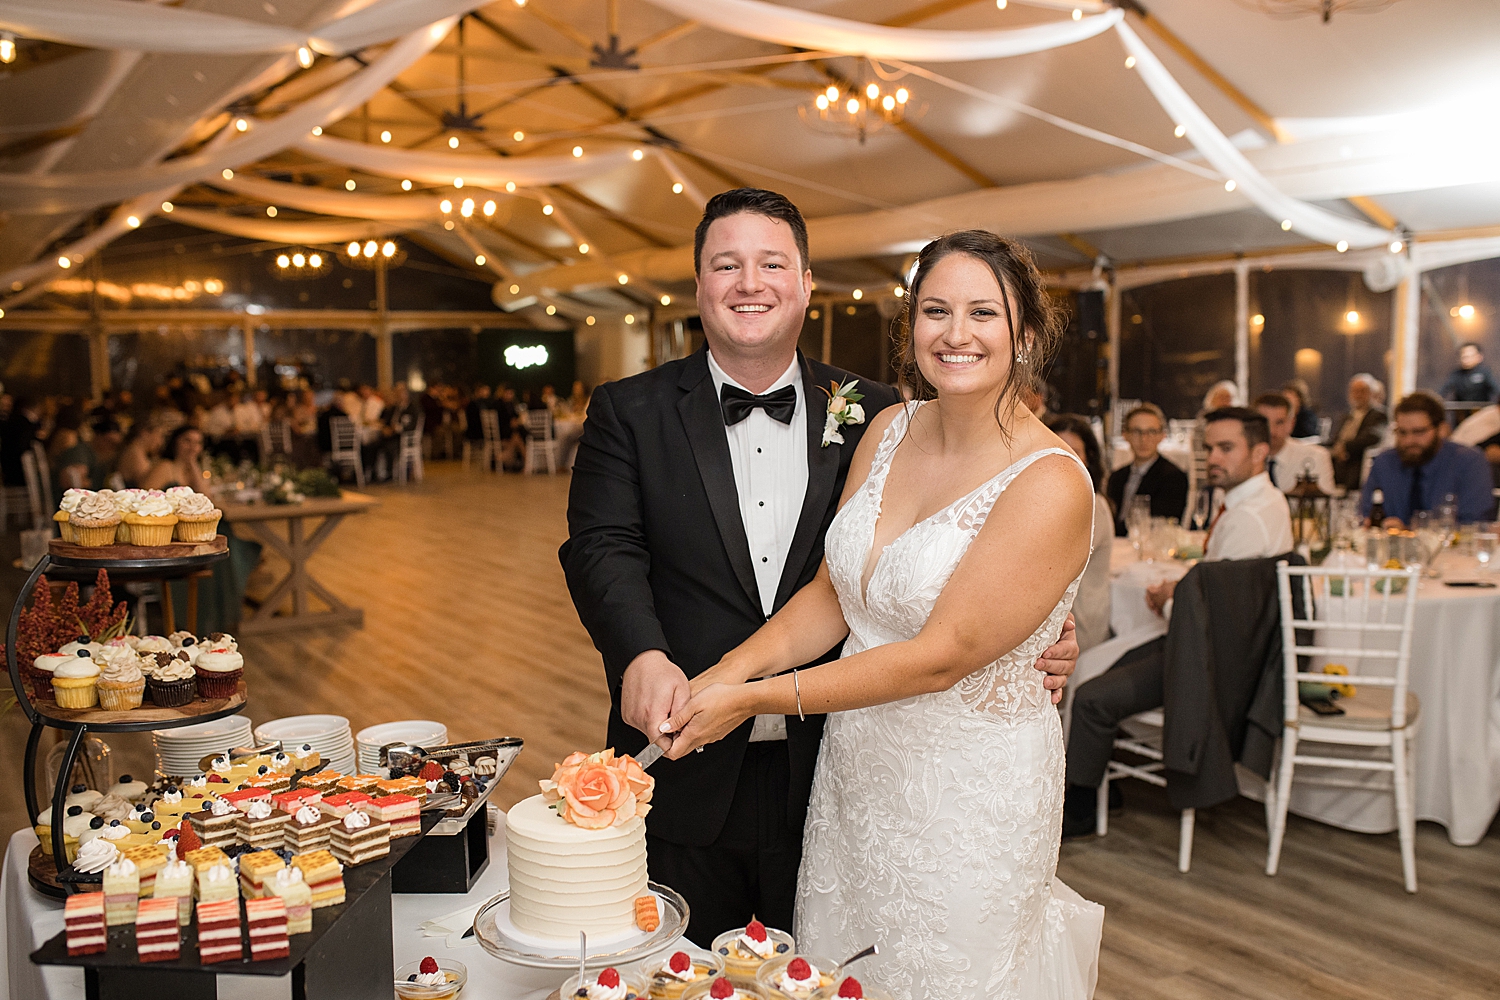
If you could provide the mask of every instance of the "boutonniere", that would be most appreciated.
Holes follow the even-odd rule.
[[[864,396],[855,390],[859,379],[855,379],[841,385],[835,381],[830,381],[831,389],[826,388],[822,390],[829,395],[825,425],[822,437],[822,447],[826,447],[831,443],[843,444],[844,440],[840,432],[841,426],[862,424],[865,419],[864,411],[859,402]]]

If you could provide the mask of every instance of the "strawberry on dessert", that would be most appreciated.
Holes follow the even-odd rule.
[[[837,996],[849,1000],[862,1000],[864,995],[860,982],[852,977],[847,977],[840,985]]]
[[[732,984],[727,978],[719,977],[712,984],[710,988],[710,996],[716,1000],[728,1000],[734,996],[736,992]]]

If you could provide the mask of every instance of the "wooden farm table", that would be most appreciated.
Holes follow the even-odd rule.
[[[310,498],[297,505],[219,503],[225,523],[238,526],[289,562],[289,571],[258,604],[253,613],[243,619],[237,631],[244,636],[334,624],[363,625],[363,610],[345,604],[312,576],[307,565],[313,553],[326,541],[346,515],[363,513],[379,504],[374,497],[343,490],[340,497]],[[308,599],[313,594],[329,607],[325,610],[313,610]],[[322,518],[322,522],[309,535],[304,524],[310,518]],[[284,521],[287,525],[285,537],[270,528],[274,521]],[[292,602],[289,614],[281,610],[288,596]]]

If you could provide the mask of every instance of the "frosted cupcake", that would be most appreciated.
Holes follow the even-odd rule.
[[[148,677],[148,684],[153,702],[160,707],[181,707],[196,698],[196,675],[194,667],[191,663],[172,654],[159,653],[154,655],[154,662]]]
[[[93,642],[86,636],[81,635],[74,641],[68,643],[61,647],[59,652],[65,655],[76,656],[80,650],[86,651],[87,655],[91,656],[95,653],[101,651],[105,648],[104,644]]]
[[[243,659],[239,651],[216,645],[200,653],[194,665],[197,686],[200,696],[206,699],[227,699],[234,695],[243,672]]]
[[[56,668],[75,658],[76,654],[59,653],[44,654],[35,658],[28,671],[35,696],[39,698],[52,697],[53,691],[52,686],[53,674]]]
[[[100,670],[97,680],[97,695],[101,708],[110,711],[125,711],[139,707],[142,703],[146,680],[140,666],[140,656],[130,649],[122,646],[109,648],[93,657]]]
[[[149,635],[140,637],[130,636],[126,637],[134,649],[140,654],[172,653],[174,648],[171,642],[167,637],[156,635]]]
[[[169,498],[177,517],[175,536],[178,541],[199,543],[212,541],[216,535],[221,513],[206,495],[195,492]]]
[[[84,497],[93,495],[93,491],[80,489],[67,489],[64,494],[57,511],[53,518],[59,527],[63,541],[72,543],[76,540],[70,520],[71,514]]]
[[[88,547],[101,547],[114,544],[117,528],[122,522],[122,516],[111,499],[100,494],[91,494],[80,499],[70,515],[69,521],[76,544]]]
[[[98,701],[97,683],[101,669],[86,652],[81,651],[71,661],[58,665],[53,672],[52,686],[54,699],[60,708],[85,709],[94,707]]]
[[[178,520],[171,501],[160,491],[154,491],[133,499],[134,509],[122,515],[124,524],[128,525],[132,544],[151,547],[164,546],[171,543]]]

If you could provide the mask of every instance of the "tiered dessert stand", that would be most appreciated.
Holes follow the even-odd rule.
[[[29,820],[35,826],[40,811],[36,786],[36,757],[44,728],[64,730],[71,734],[51,798],[51,857],[37,847],[28,866],[31,883],[42,893],[61,898],[77,890],[80,882],[97,882],[100,876],[78,873],[66,861],[63,822],[64,806],[77,753],[89,733],[132,732],[179,727],[216,719],[243,711],[247,693],[242,679],[234,696],[226,699],[198,699],[176,708],[144,707],[126,711],[62,708],[50,701],[32,701],[22,683],[16,651],[20,614],[44,572],[69,579],[91,580],[101,568],[108,572],[112,582],[178,579],[197,572],[228,557],[227,539],[221,535],[206,543],[176,543],[163,547],[108,546],[89,549],[53,539],[48,553],[35,565],[12,609],[6,637],[6,664],[19,704],[31,723],[24,759],[24,788]]]

